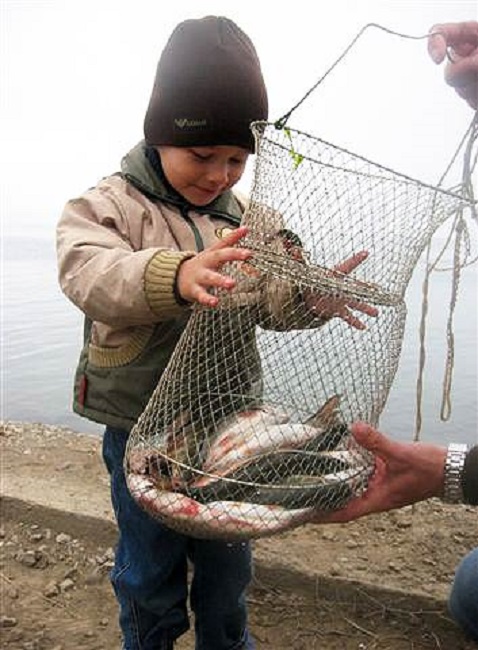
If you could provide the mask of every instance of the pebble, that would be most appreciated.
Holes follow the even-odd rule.
[[[37,559],[34,551],[19,551],[16,557],[17,561],[24,566],[32,568],[36,565]]]
[[[54,597],[59,594],[60,590],[58,584],[54,581],[50,581],[46,586],[43,592],[44,596],[48,598],[50,598]]]
[[[61,592],[64,593],[69,591],[74,588],[75,584],[73,580],[69,578],[62,580],[58,585]]]
[[[0,615],[0,628],[11,628],[16,626],[17,624],[17,620],[16,618],[4,615]]]

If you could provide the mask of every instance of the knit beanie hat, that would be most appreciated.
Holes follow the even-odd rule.
[[[256,51],[249,37],[232,21],[224,17],[209,16],[204,18],[187,20],[179,24],[172,33],[161,55],[144,124],[145,139],[148,145],[170,145],[179,147],[225,145],[242,147],[253,152],[255,145],[249,124],[256,120],[267,120],[268,114],[267,93]]]

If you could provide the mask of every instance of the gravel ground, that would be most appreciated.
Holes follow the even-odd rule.
[[[251,627],[259,649],[388,650],[470,650],[474,648],[447,616],[445,600],[457,561],[478,542],[477,510],[466,506],[450,507],[433,500],[415,507],[372,517],[347,525],[309,526],[255,542],[256,575],[249,597]],[[4,423],[2,430],[2,524],[0,530],[1,609],[0,616],[1,647],[7,650],[109,650],[120,647],[116,605],[107,576],[112,563],[116,532],[109,505],[108,479],[100,458],[100,440],[96,437],[36,423]],[[190,632],[179,641],[178,649],[193,649],[193,636]]]

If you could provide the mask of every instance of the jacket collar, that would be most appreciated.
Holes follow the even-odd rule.
[[[207,206],[201,207],[194,206],[187,201],[171,187],[164,175],[159,156],[154,148],[148,147],[145,142],[141,141],[129,152],[124,157],[121,162],[121,173],[125,178],[144,194],[153,200],[157,200],[177,206],[182,211],[193,211],[200,214],[212,214],[222,216],[238,225],[242,217],[242,213],[239,204],[232,191],[228,190]]]

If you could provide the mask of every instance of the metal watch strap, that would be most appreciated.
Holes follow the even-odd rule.
[[[449,443],[445,462],[444,485],[443,501],[450,503],[463,503],[462,477],[466,456],[468,449],[466,444]]]

